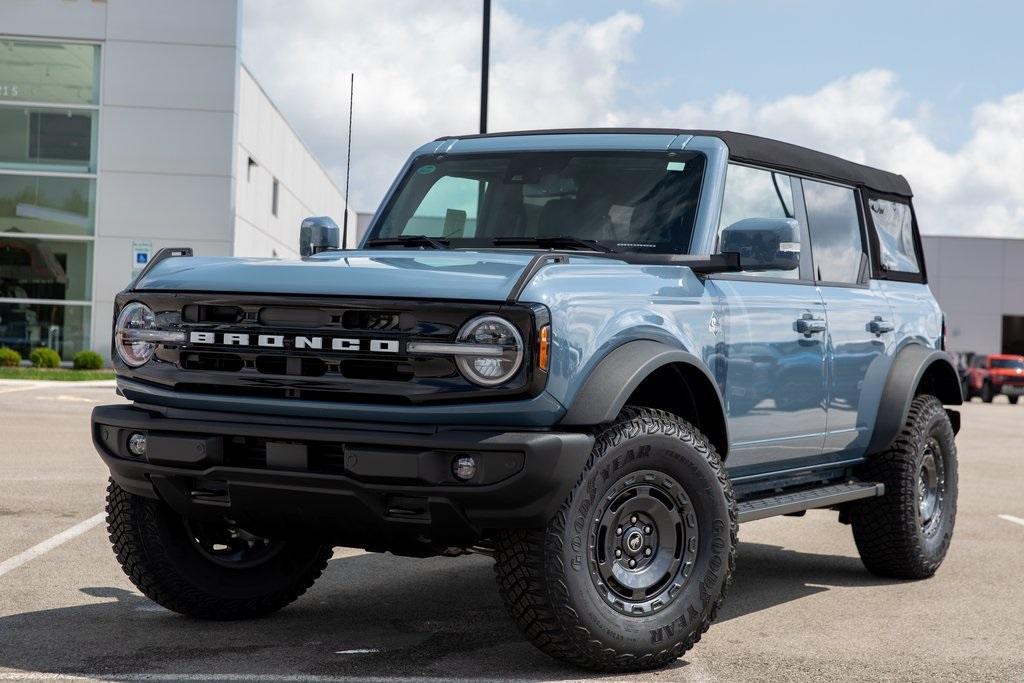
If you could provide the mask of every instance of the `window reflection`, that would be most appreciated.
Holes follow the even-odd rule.
[[[0,44],[0,102],[7,101],[42,102],[68,104],[98,104],[98,85],[99,49],[96,45],[51,43],[32,41],[2,40]]]
[[[93,233],[95,193],[95,181],[91,179],[0,174],[0,233],[70,234],[77,235],[89,235]]]
[[[27,358],[32,349],[42,346],[51,347],[60,354],[63,360],[71,360],[76,352],[88,348],[88,333],[90,322],[90,307],[79,305],[45,304],[30,304],[0,299],[0,345],[13,348]]]
[[[13,238],[8,234],[0,234],[0,297],[11,298],[48,299],[81,301],[91,299],[92,241],[62,241]]]
[[[913,237],[911,208],[908,204],[875,198],[871,198],[869,204],[872,220],[879,240],[881,264],[886,270],[912,273],[920,273]]]
[[[825,282],[854,283],[858,281],[861,265],[861,257],[864,251],[854,190],[848,188],[804,179],[803,184],[804,196],[808,217],[812,252],[817,279]]]
[[[45,170],[49,171],[87,173],[95,171],[95,144],[96,112],[88,110],[67,110],[14,107],[0,107],[0,167],[18,170]]]
[[[733,164],[729,164],[721,214],[719,231],[741,220],[749,218],[795,218],[791,177],[780,173]],[[755,271],[744,273],[753,276],[794,279],[799,279],[799,270]]]
[[[51,346],[66,360],[87,347],[91,305],[63,303],[91,300],[96,181],[90,176],[96,172],[99,88],[99,45],[6,39],[0,41],[0,346],[11,346],[26,356],[37,346]]]

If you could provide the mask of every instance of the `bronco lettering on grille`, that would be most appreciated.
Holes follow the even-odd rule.
[[[286,348],[351,352],[366,351],[376,353],[399,353],[399,340],[368,339],[294,335],[266,334],[253,335],[246,333],[192,331],[189,336],[189,343],[231,346],[266,348]]]

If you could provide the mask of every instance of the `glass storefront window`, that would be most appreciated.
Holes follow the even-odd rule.
[[[0,102],[11,101],[39,102],[69,104],[98,104],[99,68],[99,47],[94,45],[8,40],[0,40]]]
[[[88,348],[91,307],[83,305],[39,304],[18,303],[0,299],[0,346],[7,346],[16,350],[27,359],[32,349],[45,345],[58,352],[63,360],[70,361],[77,352]]]
[[[93,242],[89,241],[65,241],[15,238],[7,234],[0,234],[0,298],[69,300],[76,301],[87,301],[91,299],[92,261]]]
[[[43,108],[15,106],[0,106],[0,168],[20,170],[89,173],[95,172],[97,129],[97,112],[92,110]]]
[[[0,236],[9,233],[92,235],[94,228],[95,200],[95,179],[15,175],[4,175],[0,172]]]

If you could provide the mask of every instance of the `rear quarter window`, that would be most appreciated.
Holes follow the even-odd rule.
[[[921,271],[913,233],[913,215],[909,204],[880,198],[868,198],[868,211],[878,239],[880,267],[886,271],[919,274]]]

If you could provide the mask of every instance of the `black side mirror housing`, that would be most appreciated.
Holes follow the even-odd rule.
[[[304,258],[314,255],[323,251],[340,248],[341,238],[341,232],[339,226],[328,216],[307,217],[301,222],[299,255]]]
[[[739,221],[725,228],[721,234],[719,251],[724,252],[737,252],[740,256],[740,263],[743,271],[793,270],[799,268],[800,256],[800,228],[798,222],[791,218],[748,218]]]

